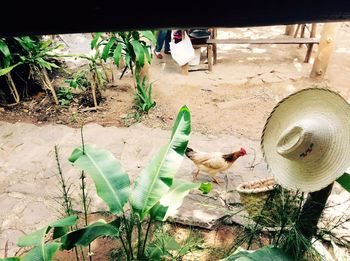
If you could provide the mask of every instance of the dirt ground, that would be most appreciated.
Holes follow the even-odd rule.
[[[0,120],[10,122],[26,122],[42,125],[51,123],[67,125],[73,127],[80,127],[82,123],[94,122],[106,126],[127,127],[139,121],[149,127],[170,130],[180,107],[185,104],[190,108],[192,117],[192,131],[206,135],[226,134],[258,141],[267,117],[278,101],[290,94],[301,89],[315,86],[326,87],[335,90],[349,100],[350,94],[350,22],[341,24],[335,46],[325,78],[317,80],[309,78],[314,58],[318,47],[314,47],[311,60],[309,64],[303,62],[306,51],[306,46],[300,48],[296,45],[218,45],[218,62],[214,65],[213,72],[206,71],[205,50],[202,49],[201,64],[197,66],[187,75],[181,75],[179,66],[166,54],[162,60],[153,58],[149,73],[151,82],[153,82],[153,96],[157,106],[147,115],[139,117],[134,107],[134,97],[135,93],[131,75],[127,74],[120,80],[109,86],[102,92],[103,100],[100,105],[101,109],[94,111],[86,110],[75,102],[68,108],[56,108],[43,92],[31,98],[14,107],[0,107]],[[218,28],[218,38],[275,38],[288,37],[283,34],[286,26],[272,26],[270,27],[235,28]],[[221,246],[224,251],[233,240],[227,227],[204,233],[205,240],[212,243],[214,250],[199,257],[194,256],[192,260],[218,260],[217,246]],[[70,45],[70,52],[89,51],[90,34],[80,34],[79,36],[69,35],[61,37]],[[60,86],[64,80],[61,76],[54,79],[55,87]],[[112,248],[114,243],[103,244],[107,248]],[[317,38],[322,27],[320,23]],[[228,244],[223,246],[219,244]]]
[[[255,140],[259,139],[262,128],[269,113],[279,100],[291,93],[300,89],[315,86],[328,87],[339,92],[347,98],[350,97],[348,74],[350,70],[350,49],[348,48],[350,40],[350,23],[342,23],[339,31],[335,50],[332,56],[325,79],[313,80],[309,78],[317,47],[315,47],[309,64],[303,63],[306,47],[300,48],[296,45],[218,45],[218,61],[212,72],[203,69],[207,68],[205,50],[202,49],[201,62],[200,66],[194,67],[200,70],[190,72],[187,76],[181,74],[179,67],[168,54],[161,60],[154,58],[150,69],[150,80],[153,84],[154,96],[157,105],[149,114],[139,119],[133,106],[134,91],[132,80],[132,75],[128,74],[101,93],[104,98],[100,111],[82,111],[77,105],[73,105],[69,108],[55,108],[44,95],[39,93],[31,100],[26,101],[15,107],[11,108],[3,107],[0,112],[0,119],[9,122],[31,122],[37,124],[55,123],[78,127],[83,122],[95,122],[105,126],[129,126],[135,122],[140,121],[150,127],[166,129],[170,129],[179,108],[185,104],[191,109],[193,130],[205,134],[233,134]],[[284,26],[223,29],[218,29],[218,38],[242,37],[259,38],[277,38],[284,37]],[[69,35],[70,51],[89,50],[81,43],[89,44],[89,35],[77,36]],[[58,88],[61,84],[63,79],[56,78],[54,82]],[[319,34],[323,24],[319,24]]]

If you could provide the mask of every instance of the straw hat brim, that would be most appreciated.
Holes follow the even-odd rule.
[[[278,103],[273,110],[267,120],[262,134],[261,143],[261,148],[270,173],[280,185],[288,189],[309,192],[317,191],[327,186],[333,182],[345,172],[350,165],[350,106],[346,100],[338,94],[328,89],[314,88],[309,88],[297,92],[287,97]],[[328,126],[323,126],[328,129],[329,135],[329,145],[325,150],[324,155],[310,164],[306,164],[305,161],[294,161],[287,159],[279,154],[276,149],[278,140],[284,130],[293,123],[306,118],[321,119],[323,123],[327,120]]]

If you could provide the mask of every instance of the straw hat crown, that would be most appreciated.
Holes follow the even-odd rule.
[[[261,145],[264,157],[269,167],[269,171],[275,178],[278,183],[286,188],[309,192],[319,190],[328,185],[343,174],[350,165],[350,155],[349,151],[350,143],[350,107],[346,100],[336,93],[327,89],[313,88],[309,88],[295,93],[284,99],[276,105],[269,117],[264,128],[261,141]]]

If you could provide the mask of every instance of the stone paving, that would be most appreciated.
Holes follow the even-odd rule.
[[[15,243],[19,236],[33,231],[42,227],[60,217],[62,209],[58,202],[60,197],[56,163],[54,156],[54,145],[58,145],[60,161],[64,175],[73,185],[73,206],[79,206],[80,195],[79,186],[79,172],[71,166],[67,159],[74,148],[80,145],[80,129],[75,129],[62,125],[54,125],[36,126],[31,124],[21,123],[12,124],[0,121],[0,257],[8,240],[9,256],[17,250]],[[219,185],[214,185],[214,190],[208,195],[203,195],[198,192],[192,192],[185,200],[181,208],[169,219],[177,222],[212,229],[224,222],[228,224],[236,223],[241,224],[246,223],[245,212],[239,204],[239,195],[234,192],[226,193],[233,190],[242,182],[268,177],[267,167],[262,158],[259,146],[259,142],[233,136],[221,135],[214,135],[206,136],[196,133],[192,133],[189,145],[200,150],[228,152],[243,147],[247,150],[248,155],[239,159],[227,172],[227,183]],[[136,124],[128,128],[105,127],[95,124],[89,124],[84,127],[84,135],[85,143],[94,144],[98,147],[110,150],[121,163],[130,176],[133,183],[137,175],[161,146],[165,144],[170,136],[170,131],[148,128],[141,124]],[[334,218],[335,213],[342,214],[349,213],[350,207],[350,198],[348,193],[336,186],[333,201],[337,207],[336,211],[328,210],[328,219]],[[92,183],[88,178],[88,188],[91,199],[90,212],[107,210],[106,206],[102,200],[97,197]],[[195,168],[193,164],[189,159],[185,158],[177,176],[187,180],[192,180],[192,172]],[[350,241],[350,221],[338,228],[338,234]],[[210,178],[204,174],[199,176],[201,182],[209,182]],[[225,173],[217,175],[220,180],[224,181]],[[233,206],[229,210],[226,203]]]
[[[0,184],[0,223],[1,227],[0,244],[0,249],[4,248],[6,240],[9,240],[9,249],[14,249],[16,240],[21,235],[42,227],[60,216],[61,207],[58,202],[60,196],[57,175],[57,169],[54,157],[54,145],[58,145],[60,154],[59,155],[64,175],[74,184],[73,189],[74,204],[79,207],[79,172],[71,166],[67,159],[74,148],[80,145],[80,129],[75,129],[60,125],[54,125],[36,126],[31,124],[21,123],[12,124],[0,121]],[[105,127],[95,124],[89,124],[84,127],[84,134],[85,142],[95,144],[100,148],[109,149],[121,163],[133,181],[137,175],[159,148],[167,142],[171,133],[158,129],[150,129],[139,123],[128,128]],[[267,176],[266,166],[262,160],[262,156],[258,149],[258,142],[231,136],[204,136],[200,134],[192,133],[190,145],[200,150],[228,152],[243,147],[248,151],[248,155],[239,159],[227,173],[228,181],[228,189],[233,189],[243,181],[263,178]],[[214,185],[214,189],[210,195],[205,198],[198,193],[193,193],[185,201],[183,206],[179,211],[178,217],[170,217],[176,221],[208,228],[214,227],[218,221],[228,215],[223,206],[223,193],[226,189],[225,185]],[[92,200],[90,210],[93,212],[107,209],[103,201],[96,196],[93,184],[88,182],[89,194]],[[194,166],[190,160],[185,158],[177,176],[187,180],[191,180]],[[211,179],[204,174],[199,176],[201,182],[207,182]],[[233,192],[230,196],[232,202],[238,202],[239,197]],[[219,179],[223,181],[225,174],[218,174]],[[252,162],[254,158],[254,150],[257,150],[254,163]],[[253,168],[248,167],[256,163],[260,163]],[[209,204],[202,204],[203,200]]]

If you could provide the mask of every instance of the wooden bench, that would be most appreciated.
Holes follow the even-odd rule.
[[[209,39],[207,40],[207,44],[214,46],[212,48],[208,48],[208,67],[210,71],[212,67],[212,64],[215,64],[217,55],[216,50],[216,45],[219,44],[298,44],[298,45],[302,44],[306,44],[307,46],[307,52],[305,57],[304,62],[309,62],[310,57],[313,45],[315,44],[319,44],[319,39],[315,38],[284,38],[280,39]],[[214,61],[210,58],[214,56]]]

